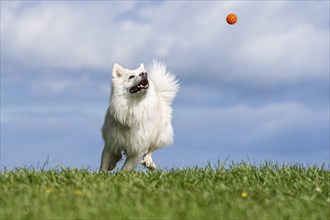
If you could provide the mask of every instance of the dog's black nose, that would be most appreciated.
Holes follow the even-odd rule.
[[[147,72],[141,72],[139,75],[143,77],[143,76],[147,76]]]

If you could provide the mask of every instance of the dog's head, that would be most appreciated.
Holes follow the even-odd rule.
[[[116,90],[116,92],[131,94],[142,94],[146,93],[149,87],[149,83],[148,74],[145,69],[143,64],[141,64],[139,68],[132,70],[126,69],[120,66],[119,64],[115,63],[113,67],[112,77],[113,75],[112,84],[113,90]]]

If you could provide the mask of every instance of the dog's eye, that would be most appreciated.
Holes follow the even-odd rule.
[[[132,75],[128,77],[130,78],[128,79],[132,79],[136,76]]]

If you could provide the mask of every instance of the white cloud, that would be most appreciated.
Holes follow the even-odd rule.
[[[49,70],[55,68],[67,71],[84,68],[97,69],[96,73],[110,72],[113,61],[123,63],[124,66],[130,67],[154,57],[168,60],[169,68],[177,70],[183,89],[179,95],[186,101],[205,103],[220,100],[228,101],[228,95],[236,93],[246,84],[253,88],[264,87],[277,87],[297,84],[301,82],[320,81],[327,79],[329,70],[329,50],[328,2],[303,2],[295,3],[282,1],[276,2],[181,2],[166,1],[156,4],[141,5],[136,2],[43,2],[26,3],[6,1],[1,3],[1,25],[2,57],[12,61],[13,65],[39,67]],[[82,90],[108,92],[108,81],[100,83],[92,77],[57,74],[48,75],[40,72],[36,76],[23,78],[33,91],[38,93],[49,92],[60,94],[73,93],[77,94]],[[1,77],[13,82],[18,79],[15,74],[32,74],[30,70],[7,73],[8,67]],[[230,12],[236,13],[240,19],[236,25],[230,26],[225,23],[225,15]],[[219,84],[223,85],[229,82],[230,89],[224,90],[215,88],[202,89],[206,86]],[[187,81],[192,81],[191,86]]]
[[[291,87],[294,91],[301,82],[318,86],[317,82],[323,82],[328,79],[329,65],[328,43],[329,31],[327,20],[329,15],[327,2],[251,2],[180,2],[166,1],[155,4],[143,4],[136,2],[43,2],[27,3],[6,1],[1,3],[1,32],[2,50],[1,59],[10,60],[14,70],[4,64],[2,75],[3,82],[25,81],[35,93],[49,92],[57,94],[79,94],[80,90],[89,91],[108,92],[110,77],[96,78],[83,76],[81,69],[85,68],[101,75],[110,74],[113,61],[128,67],[134,67],[139,63],[155,58],[165,59],[168,63],[168,67],[177,74],[181,81],[183,88],[179,95],[185,101],[205,103],[215,101],[227,101],[233,97],[248,93],[252,87],[255,91],[264,91],[263,88],[273,88],[271,92],[279,93],[278,89]],[[236,13],[240,19],[236,25],[230,27],[225,21],[225,15],[230,12]],[[48,74],[55,71],[62,71],[68,74]],[[80,74],[72,74],[77,68]],[[29,68],[42,67],[37,71]],[[22,67],[15,71],[16,66]]]
[[[4,53],[12,59],[22,64],[26,64],[39,67],[77,69],[84,68],[107,69],[111,61],[118,53],[115,46],[122,37],[119,28],[113,26],[113,21],[115,16],[123,11],[132,7],[132,3],[111,4],[111,9],[117,13],[110,13],[101,6],[87,4],[56,2],[41,2],[30,8],[24,4],[19,7],[11,7],[10,3],[5,2],[2,12],[2,39],[4,47]]]
[[[325,80],[327,77],[328,49],[328,30],[318,30],[314,27],[309,25],[298,25],[282,32],[273,33],[269,33],[252,40],[241,48],[235,56],[238,61],[238,65],[243,69],[246,69],[248,74],[244,75],[244,71],[237,71],[235,78],[241,81],[248,80],[257,80],[267,84],[268,85],[275,84],[278,82],[283,82],[290,84],[299,83],[299,81],[307,81],[311,79],[318,79]]]
[[[57,76],[42,76],[37,79],[29,81],[28,83],[31,89],[34,93],[43,94],[47,93],[61,95],[69,94],[80,95],[88,93],[88,95],[94,94],[98,95],[107,94],[111,91],[109,87],[110,82],[105,82],[101,84],[92,78],[91,75],[85,75],[73,76],[69,77],[62,74],[58,74]]]
[[[182,139],[192,142],[187,145],[194,145],[194,143],[198,143],[198,147],[203,148],[204,146],[195,140],[204,140],[204,142],[210,142],[214,145],[223,146],[231,146],[244,149],[245,147],[257,146],[261,143],[279,142],[285,137],[299,134],[304,135],[308,134],[317,136],[319,131],[326,129],[329,119],[328,108],[316,108],[305,106],[299,103],[289,102],[284,103],[269,103],[259,106],[250,106],[246,104],[239,104],[227,107],[212,107],[178,108],[174,112],[179,128],[178,132]],[[305,137],[300,136],[302,141]],[[286,145],[284,147],[291,147]]]
[[[322,22],[315,18],[315,12],[322,19],[328,19],[327,2],[318,3],[302,2],[295,4],[287,2],[175,2],[170,1],[157,4],[141,5],[135,2],[100,2],[90,3],[42,2],[29,6],[13,7],[8,1],[4,4],[1,22],[4,54],[17,62],[34,66],[63,68],[70,69],[89,68],[109,70],[113,62],[119,62],[127,66],[149,60],[153,57],[168,60],[174,68],[182,70],[180,74],[189,78],[195,68],[202,68],[205,76],[223,81],[238,81],[255,85],[274,84],[287,84],[314,79],[324,80],[328,71],[329,28],[322,26]],[[235,26],[230,26],[225,23],[225,17],[230,12],[238,13],[239,21]]]

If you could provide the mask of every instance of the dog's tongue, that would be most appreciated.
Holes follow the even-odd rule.
[[[141,81],[140,82],[140,83],[130,89],[130,93],[135,93],[141,90],[142,89],[148,89],[149,86],[148,81],[149,80],[145,79]]]
[[[140,90],[137,86],[135,86],[131,88],[130,91],[131,93],[135,93]]]

